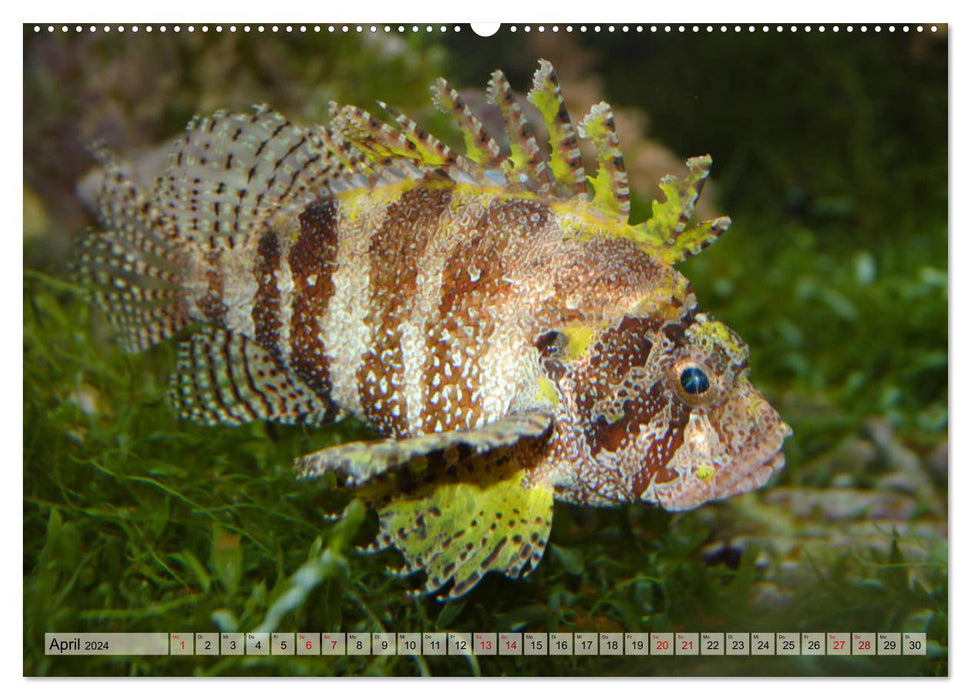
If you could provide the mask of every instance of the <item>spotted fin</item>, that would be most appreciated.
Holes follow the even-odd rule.
[[[452,588],[439,596],[439,600],[453,600],[465,595],[490,571],[499,571],[512,579],[530,572],[540,563],[550,532],[554,500],[552,490],[542,485],[524,487],[521,470],[509,470],[499,457],[493,457],[491,464],[483,460],[460,482],[431,484],[411,494],[395,498],[379,508],[380,533],[373,549],[378,550],[393,546],[403,554],[405,565],[399,572],[402,576],[422,571],[428,575],[422,588],[411,593],[421,595],[435,593],[454,581]],[[491,473],[494,466],[501,476]]]
[[[540,60],[540,66],[534,75],[533,87],[528,96],[529,101],[537,108],[544,120],[548,132],[550,148],[550,167],[557,193],[566,197],[586,193],[586,180],[577,135],[569,114],[552,65],[547,60]]]
[[[218,113],[191,121],[184,136],[178,141],[168,168],[162,175],[156,205],[164,212],[169,234],[233,247],[235,237],[246,235],[267,218],[290,206],[300,206],[316,199],[331,179],[342,172],[341,162],[325,148],[320,130],[297,126],[278,113],[263,106],[256,106],[251,113]]]
[[[117,162],[109,152],[101,150],[96,153],[103,169],[101,189],[97,202],[97,213],[106,231],[87,234],[78,244],[72,266],[79,282],[87,288],[94,302],[106,316],[127,353],[137,353],[175,334],[188,325],[189,321],[183,299],[181,271],[184,267],[176,241],[166,238],[156,226],[159,215],[141,188],[134,182],[125,166]]]
[[[295,465],[301,478],[314,478],[329,472],[340,472],[347,477],[349,486],[358,487],[388,472],[406,466],[411,473],[430,471],[436,473],[465,462],[473,456],[514,445],[523,439],[544,437],[550,429],[552,421],[548,414],[538,411],[512,415],[480,428],[366,442],[353,442],[326,448],[299,458]]]
[[[241,424],[255,420],[269,420],[280,423],[316,425],[339,417],[339,411],[324,397],[319,396],[300,379],[284,368],[263,348],[242,336],[219,328],[205,328],[179,344],[177,369],[171,380],[169,394],[172,403],[182,417],[204,425],[223,424]]]

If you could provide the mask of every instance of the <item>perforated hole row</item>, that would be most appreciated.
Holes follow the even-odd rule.
[[[816,32],[820,33],[917,32],[938,32],[938,25],[771,25],[679,24],[675,25],[503,25],[497,29],[494,25],[471,25],[471,31],[481,36],[491,36],[498,32],[579,33],[743,33]],[[140,33],[224,32],[237,33],[325,33],[334,34],[357,33],[429,33],[462,32],[464,27],[457,25],[403,25],[349,24],[311,25],[302,24],[268,25],[233,24],[221,25],[49,25],[34,25],[33,32],[62,33]]]

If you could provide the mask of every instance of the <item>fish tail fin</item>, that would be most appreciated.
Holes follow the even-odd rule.
[[[117,162],[107,150],[100,148],[94,152],[102,167],[103,178],[95,210],[104,230],[88,233],[76,247],[72,267],[75,277],[88,291],[93,301],[105,315],[127,353],[137,353],[177,333],[190,323],[186,308],[181,256],[177,242],[163,233],[157,211],[142,188],[135,182],[125,166]]]

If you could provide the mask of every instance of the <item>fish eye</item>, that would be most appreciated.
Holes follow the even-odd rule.
[[[710,385],[707,375],[700,369],[694,366],[689,366],[684,369],[680,376],[680,382],[682,387],[688,394],[697,395],[703,394],[708,390]]]

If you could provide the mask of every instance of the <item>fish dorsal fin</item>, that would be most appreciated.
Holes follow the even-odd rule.
[[[689,159],[686,177],[665,176],[660,185],[665,201],[654,202],[651,219],[636,225],[629,224],[630,194],[628,179],[611,109],[605,102],[594,106],[577,127],[573,125],[551,63],[541,59],[528,98],[545,122],[550,141],[541,146],[503,72],[492,73],[486,92],[487,100],[499,108],[508,140],[508,157],[457,93],[442,78],[431,87],[435,106],[454,117],[465,142],[465,155],[458,154],[406,116],[381,103],[396,123],[386,123],[361,108],[332,104],[329,127],[299,127],[263,105],[241,115],[222,112],[192,122],[177,147],[152,200],[144,202],[145,212],[152,212],[159,239],[192,239],[207,244],[234,247],[234,237],[246,235],[280,212],[304,206],[324,195],[396,183],[405,179],[449,178],[456,183],[524,189],[554,200],[569,201],[570,214],[588,222],[603,222],[603,235],[630,239],[651,255],[674,264],[697,253],[729,228],[726,216],[688,227],[711,164],[710,156]],[[587,138],[597,150],[597,172],[588,178],[584,170],[579,148],[579,138]],[[101,216],[109,221],[118,214],[106,210]],[[584,198],[590,185],[593,197]]]
[[[697,225],[682,231],[671,238],[661,247],[655,251],[656,256],[672,264],[679,262],[694,256],[716,240],[727,231],[731,224],[731,218],[723,216],[702,222]]]
[[[460,158],[455,152],[408,117],[390,107],[386,103],[379,101],[379,106],[393,116],[404,138],[413,146],[419,160],[423,165],[431,169],[447,168],[456,164]]]
[[[317,130],[297,126],[278,113],[258,105],[249,113],[217,113],[191,122],[184,136],[179,139],[168,167],[161,177],[154,204],[165,213],[166,223],[173,236],[210,241],[230,239],[248,234],[262,221],[287,206],[308,203],[320,196],[337,164],[323,143]]]
[[[499,169],[505,159],[501,155],[499,146],[486,131],[482,123],[473,113],[458,93],[447,82],[444,78],[439,78],[432,86],[433,103],[443,113],[452,115],[458,125],[465,144],[465,157],[484,169]]]
[[[720,217],[687,229],[699,196],[709,175],[712,161],[709,155],[689,159],[686,163],[689,172],[683,179],[670,175],[663,177],[659,186],[666,197],[664,201],[655,200],[652,205],[652,217],[635,228],[653,254],[670,263],[676,263],[694,255],[719,237],[727,230],[731,223],[729,217]]]
[[[524,184],[531,189],[546,189],[551,183],[550,172],[534,135],[502,70],[497,70],[492,74],[487,90],[487,100],[500,108],[507,136],[509,141],[510,157],[503,162],[509,182]]]
[[[540,66],[534,74],[532,90],[528,93],[528,99],[537,109],[543,118],[549,137],[550,167],[556,192],[563,197],[586,193],[586,180],[577,135],[568,111],[552,65],[547,60],[540,60]]]
[[[597,175],[589,179],[594,189],[593,207],[627,224],[630,210],[630,190],[622,152],[616,132],[612,110],[607,103],[601,102],[593,107],[579,125],[579,131],[581,136],[591,141],[597,152]]]
[[[389,125],[368,112],[356,106],[332,106],[331,129],[348,143],[362,162],[355,164],[359,170],[366,164],[371,184],[387,184],[406,178],[421,179],[434,174],[445,174],[453,180],[461,182],[477,181],[478,166],[454,151],[419,126],[412,120],[379,101],[380,106],[395,118],[398,128]]]
[[[410,142],[402,132],[381,121],[364,109],[351,105],[340,105],[332,104],[330,126],[333,132],[354,149],[349,158],[357,157],[354,166],[357,170],[378,173],[383,169],[388,170],[394,165],[407,167],[407,169],[421,169],[421,160],[416,146]]]

